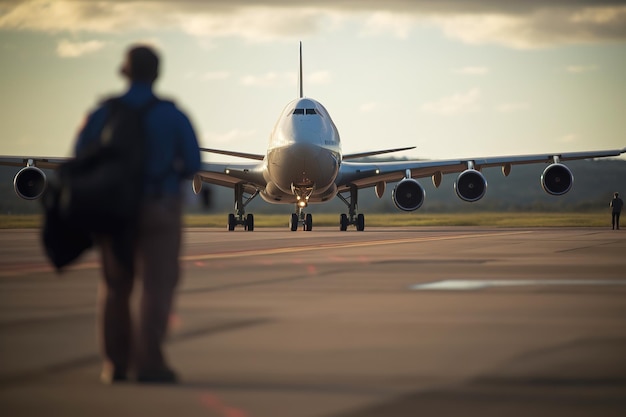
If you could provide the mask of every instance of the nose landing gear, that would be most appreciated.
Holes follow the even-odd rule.
[[[313,222],[312,215],[309,213],[305,214],[299,206],[296,214],[292,212],[289,224],[291,231],[296,231],[301,224],[304,231],[311,231],[313,226]]]
[[[289,225],[291,231],[296,231],[299,225],[302,225],[304,231],[312,231],[313,223],[312,215],[309,213],[305,214],[303,210],[308,206],[308,201],[315,187],[296,187],[292,185],[292,190],[296,196],[297,200],[295,212],[291,214]]]

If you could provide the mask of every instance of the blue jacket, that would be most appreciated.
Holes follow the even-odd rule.
[[[187,116],[176,107],[172,102],[164,101],[158,103],[151,108],[146,115],[147,149],[147,156],[144,177],[144,191],[146,196],[157,195],[180,195],[181,179],[190,178],[200,169],[201,161],[199,148],[195,132]],[[79,132],[75,147],[75,155],[88,144],[99,139],[107,118],[109,109],[106,105],[102,105],[88,116],[84,126]],[[120,97],[122,101],[134,107],[138,107],[146,103],[155,96],[152,90],[151,85],[147,83],[136,82],[131,84],[129,90]]]

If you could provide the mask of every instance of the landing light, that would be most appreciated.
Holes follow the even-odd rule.
[[[300,207],[306,207],[306,202],[302,201],[301,201],[298,203]]]

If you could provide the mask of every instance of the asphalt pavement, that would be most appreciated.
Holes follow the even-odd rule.
[[[183,273],[166,348],[169,360],[182,377],[178,385],[142,385],[131,382],[108,386],[98,381],[101,364],[96,337],[95,299],[100,275],[97,253],[91,252],[61,275],[53,271],[42,254],[37,230],[0,230],[0,413],[5,416],[170,416],[265,417],[544,416],[626,416],[626,231],[594,228],[507,229],[475,227],[430,227],[426,228],[370,228],[363,232],[318,228],[308,232],[256,228],[255,232],[187,228],[182,263]]]

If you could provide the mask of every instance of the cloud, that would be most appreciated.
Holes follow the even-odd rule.
[[[476,112],[480,110],[480,100],[481,94],[480,89],[474,88],[464,93],[457,93],[450,96],[444,97],[435,101],[423,104],[420,108],[423,111],[429,113],[447,116]]]
[[[103,48],[106,43],[102,41],[95,40],[80,42],[74,42],[64,39],[60,41],[59,40],[56,51],[59,56],[65,58],[73,58],[81,56],[86,54],[93,53]]]
[[[286,72],[280,73],[272,71],[261,75],[247,75],[241,78],[240,83],[247,86],[266,87],[271,87],[283,85],[296,85],[297,81],[297,74],[294,72]],[[314,85],[328,84],[331,80],[331,76],[329,71],[317,71],[305,75],[304,86],[313,84]]]
[[[206,72],[200,76],[200,79],[204,81],[209,81],[222,80],[230,78],[230,73],[226,71],[214,71],[210,72]]]
[[[548,47],[556,45],[622,41],[626,41],[626,6],[577,8],[572,7],[552,7],[540,8],[524,13],[515,14],[493,13],[436,16],[432,18],[433,23],[439,26],[447,36],[469,44],[495,44],[520,49]]]
[[[323,23],[320,12],[306,8],[295,9],[282,7],[256,6],[238,6],[226,1],[207,2],[187,1],[168,2],[160,1],[131,2],[109,1],[71,1],[31,0],[20,2],[7,2],[0,6],[0,29],[36,31],[50,33],[70,32],[75,33],[80,32],[114,34],[143,31],[176,30],[196,37],[205,38],[236,37],[259,42],[293,38],[317,32],[321,29],[319,25]]]
[[[465,67],[453,70],[454,73],[465,75],[484,75],[488,73],[489,73],[489,68],[481,66],[467,66],[469,67]]]
[[[135,33],[141,31],[179,31],[201,39],[227,37],[241,38],[253,42],[299,39],[342,27],[355,26],[359,34],[366,36],[393,36],[405,40],[416,27],[431,26],[439,29],[448,37],[469,44],[493,44],[522,49],[547,47],[556,45],[626,41],[626,4],[611,0],[556,0],[513,2],[493,0],[449,0],[440,2],[395,0],[379,1],[320,0],[305,4],[286,0],[242,1],[215,0],[204,2],[185,0],[173,2],[157,1],[128,2],[116,1],[82,1],[46,0],[8,1],[0,1],[0,30],[25,30],[52,33]]]
[[[69,32],[116,33],[148,28],[156,28],[163,27],[165,22],[171,19],[171,15],[160,13],[164,10],[156,3],[128,3],[113,1],[94,2],[82,1],[68,1],[33,0],[20,2],[22,1],[5,2],[0,8],[0,28],[5,29],[38,31],[49,33]]]
[[[319,12],[307,9],[293,10],[289,9],[260,7],[247,7],[232,11],[213,13],[209,11],[202,13],[187,14],[182,9],[178,14],[178,19],[172,23],[188,34],[199,37],[238,37],[254,42],[264,42],[285,39],[291,40],[301,36],[313,34],[320,31],[321,20]]]
[[[372,13],[369,17],[365,18],[361,31],[361,36],[377,36],[389,34],[400,39],[406,39],[415,25],[415,17],[407,14],[400,14],[387,11],[378,11]]]

